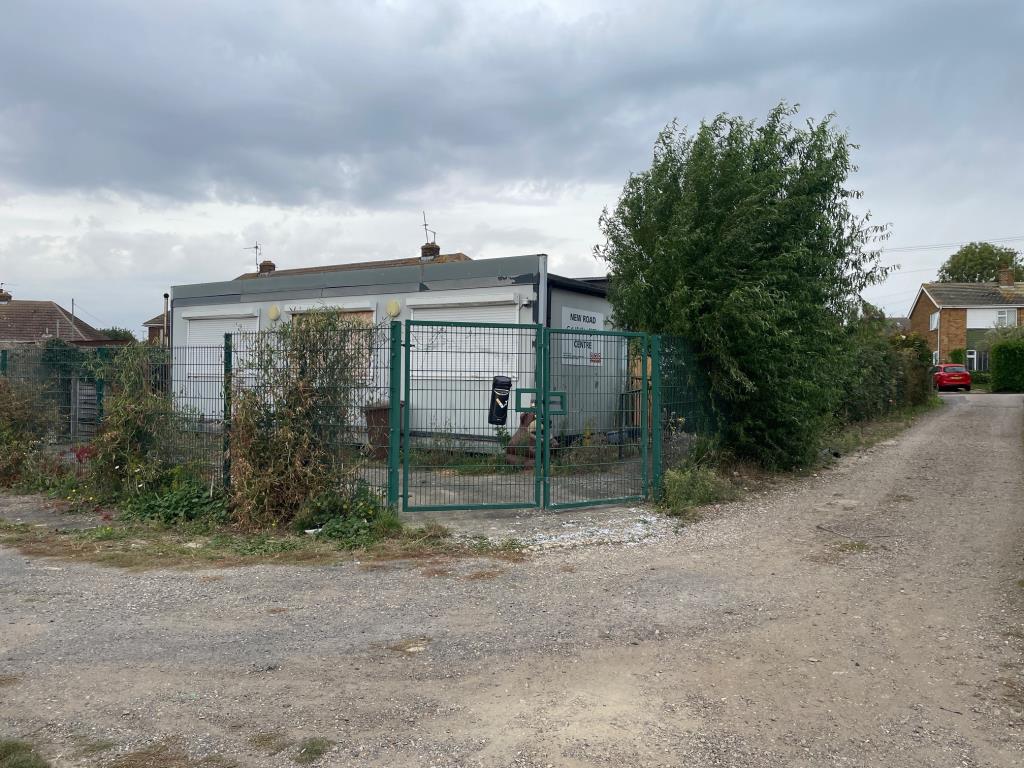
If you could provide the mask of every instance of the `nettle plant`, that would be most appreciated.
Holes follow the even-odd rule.
[[[376,329],[331,310],[317,310],[298,315],[278,330],[238,337],[233,384],[233,405],[230,428],[231,494],[235,521],[248,529],[286,528],[312,499],[323,499],[323,493],[346,495],[360,487],[360,470],[367,459],[361,448],[363,409],[372,394],[371,369]]]

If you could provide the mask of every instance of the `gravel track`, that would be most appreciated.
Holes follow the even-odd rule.
[[[520,563],[468,560],[134,573],[22,556],[0,549],[0,734],[29,736],[59,766],[108,764],[126,752],[163,739],[197,764],[216,755],[244,766],[293,766],[294,745],[272,755],[253,738],[272,731],[291,741],[321,735],[335,744],[319,766],[896,766],[1016,766],[1024,764],[1024,401],[1020,396],[956,395],[898,439],[842,460],[835,468],[713,511],[705,521],[677,532],[655,520],[656,536],[604,537],[619,544],[546,548]],[[113,746],[86,757],[87,743],[101,739]]]

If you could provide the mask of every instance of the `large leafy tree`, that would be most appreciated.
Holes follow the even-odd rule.
[[[689,341],[709,378],[713,402],[727,428],[726,436],[734,451],[770,466],[794,467],[811,461],[841,396],[840,380],[848,369],[845,353],[850,337],[844,327],[859,311],[861,289],[885,276],[871,243],[887,231],[851,211],[849,202],[861,196],[846,185],[853,167],[847,135],[834,127],[831,117],[794,126],[797,109],[780,103],[761,124],[722,114],[691,133],[672,122],[657,138],[651,168],[628,178],[616,208],[600,217],[605,243],[594,250],[610,267],[610,297],[617,320],[624,327],[681,335]]]
[[[945,261],[938,273],[939,282],[991,282],[997,279],[998,271],[1003,268],[1013,267],[1015,271],[1015,280],[1024,280],[1024,269],[1018,261],[1019,255],[1014,249],[985,242],[972,242],[963,246]]]

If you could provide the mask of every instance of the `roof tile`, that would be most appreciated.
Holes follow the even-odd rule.
[[[58,338],[70,342],[81,342],[102,341],[108,339],[102,333],[79,318],[72,318],[68,311],[51,301],[14,300],[0,304],[0,343],[34,343],[50,338]]]
[[[947,307],[1004,306],[1024,306],[1024,282],[1016,282],[1012,288],[1008,286],[1004,287],[994,283],[954,283],[934,282],[924,284],[923,288],[937,305]]]

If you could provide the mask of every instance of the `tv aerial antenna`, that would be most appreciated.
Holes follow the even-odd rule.
[[[253,250],[254,252],[257,269],[259,269],[260,260],[260,256],[262,253],[262,246],[256,240],[254,246],[245,247],[243,250]]]
[[[425,211],[423,211],[423,226],[425,233],[426,243],[436,243],[436,231],[429,229],[426,216]]]

